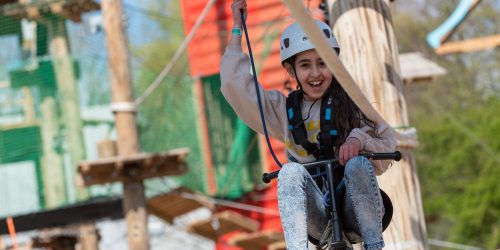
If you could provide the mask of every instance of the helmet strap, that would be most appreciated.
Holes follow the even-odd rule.
[[[301,84],[296,71],[295,68],[295,66],[293,65],[290,66],[292,67],[294,74],[295,78],[298,84],[298,89],[303,89],[302,86],[302,84]],[[306,94],[305,91],[304,94]]]

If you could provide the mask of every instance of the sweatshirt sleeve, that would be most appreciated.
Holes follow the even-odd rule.
[[[256,90],[254,84],[253,77],[250,72],[250,61],[248,56],[242,52],[241,47],[229,45],[226,49],[221,61],[220,71],[221,77],[221,91],[227,101],[246,125],[255,131],[264,134],[257,99]],[[267,130],[270,136],[280,141],[284,142],[284,123],[286,123],[286,98],[283,93],[276,90],[265,91],[259,84],[260,95],[264,112]]]
[[[395,131],[391,128],[386,125],[376,125],[376,135],[372,135],[373,128],[367,125],[360,128],[353,129],[347,138],[354,138],[358,139],[361,143],[361,151],[368,152],[394,152],[396,148],[396,140]],[[373,160],[372,165],[374,166],[376,175],[380,175],[384,173],[390,166],[393,162],[390,160]]]

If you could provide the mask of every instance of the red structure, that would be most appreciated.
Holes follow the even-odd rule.
[[[278,89],[286,92],[284,85],[287,79],[286,73],[280,63],[279,56],[279,36],[286,26],[294,20],[281,0],[256,0],[248,2],[248,14],[247,25],[255,59],[259,82],[267,89]],[[218,0],[210,10],[188,47],[188,54],[191,76],[196,79],[219,73],[220,60],[228,42],[233,24],[231,10],[232,1]],[[277,202],[276,181],[262,191],[255,191],[243,197],[240,201],[272,210],[278,211]],[[191,0],[181,2],[185,33],[189,33],[209,0]],[[240,213],[257,220],[261,223],[261,230],[269,230],[282,231],[279,216],[253,212],[248,212],[236,210]],[[266,158],[262,161],[263,171],[277,170],[277,166],[267,148],[265,141],[262,136],[260,146],[265,151]],[[313,16],[317,18],[323,18],[323,13],[318,7],[321,0],[305,0],[304,4],[309,7]],[[277,141],[272,140],[273,149],[282,163],[287,161],[284,152],[284,145]],[[216,249],[241,249],[228,246],[225,242],[231,235],[220,237]],[[245,51],[246,45],[242,44]],[[212,167],[209,162],[208,167]],[[208,173],[213,170],[208,169]]]

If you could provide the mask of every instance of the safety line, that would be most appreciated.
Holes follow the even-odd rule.
[[[180,191],[171,191],[171,192],[179,195],[184,198],[202,202],[207,202],[215,204],[220,206],[236,208],[242,210],[275,216],[279,216],[279,212],[276,210],[264,208],[258,206],[250,205],[243,203],[214,198],[209,197],[209,196],[191,193]],[[161,177],[160,181],[164,184],[166,188],[172,190],[175,188],[171,184],[167,183],[165,179]],[[156,191],[164,192],[160,190],[156,190]]]
[[[144,102],[146,98],[148,98],[153,92],[156,89],[169,73],[173,67],[181,57],[188,45],[203,22],[210,9],[214,4],[216,0],[210,0],[206,5],[201,14],[197,19],[195,24],[178,49],[171,60],[169,62],[163,69],[157,77],[153,82],[145,91],[140,97],[135,100],[135,105],[138,106]]]
[[[258,206],[250,205],[238,202],[229,201],[220,199],[213,198],[201,195],[184,192],[178,192],[179,195],[184,198],[199,201],[208,201],[220,206],[230,207],[235,208],[242,210],[259,213],[266,214],[274,216],[279,216],[279,212],[275,210],[271,209],[263,208]]]

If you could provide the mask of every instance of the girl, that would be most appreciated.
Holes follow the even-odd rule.
[[[342,88],[316,51],[312,44],[298,24],[294,23],[287,27],[280,39],[280,52],[281,62],[289,75],[297,81],[299,88],[287,97],[279,91],[260,89],[269,135],[285,143],[287,156],[291,161],[284,165],[278,177],[278,200],[280,215],[288,249],[298,249],[303,250],[308,248],[308,235],[312,241],[319,240],[328,223],[328,216],[323,202],[322,183],[313,179],[310,173],[300,164],[316,161],[320,159],[337,157],[344,168],[343,182],[345,186],[346,194],[343,199],[343,209],[344,231],[348,230],[360,235],[367,250],[380,249],[385,245],[382,236],[382,220],[384,209],[381,196],[375,176],[383,173],[390,166],[390,161],[378,161],[370,162],[367,158],[358,156],[359,152],[391,152],[395,150],[396,143],[392,130],[385,126],[374,123],[367,119]],[[241,43],[242,38],[240,9],[246,10],[246,0],[234,0],[232,7],[234,26],[231,38],[221,61],[221,90],[226,99],[241,119],[251,128],[259,133],[263,132],[257,105],[255,88],[250,70],[250,61],[247,55],[242,52]],[[332,48],[339,51],[339,46],[329,26],[322,22],[315,20],[316,24],[324,33]]]

